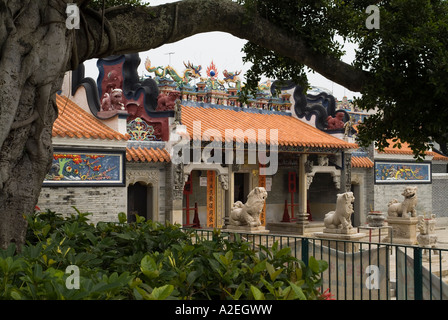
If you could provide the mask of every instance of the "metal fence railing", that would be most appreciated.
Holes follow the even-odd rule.
[[[448,255],[448,249],[434,248],[429,249],[417,246],[378,242],[367,242],[321,239],[297,236],[268,234],[252,234],[240,233],[241,237],[252,244],[252,248],[256,250],[261,246],[270,247],[277,241],[280,248],[289,247],[293,256],[307,263],[310,256],[327,261],[329,267],[322,275],[322,293],[328,288],[336,300],[448,300],[448,286],[443,277],[448,275],[448,263],[446,259]],[[212,240],[213,234],[212,230],[194,229],[197,240],[203,239]],[[234,239],[234,234],[222,231],[222,235],[230,240]]]

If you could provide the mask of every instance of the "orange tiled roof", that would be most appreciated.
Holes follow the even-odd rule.
[[[353,156],[351,159],[351,166],[354,168],[371,168],[375,165],[374,164],[368,157],[363,157]]]
[[[383,152],[377,152],[384,154],[396,154],[409,155],[413,155],[413,152],[409,144],[405,142],[400,142],[401,144],[401,148],[394,148],[393,145],[395,144],[392,140],[388,140],[389,144],[389,146],[385,148]],[[448,157],[442,155],[438,153],[431,151],[426,151],[425,154],[429,156],[433,156],[433,160],[448,161]]]
[[[127,161],[154,162],[170,162],[170,155],[165,149],[155,148],[154,149],[138,147],[139,148],[132,147],[126,149],[126,155]]]
[[[395,147],[396,148],[393,147],[395,143],[391,140],[390,139],[386,141],[389,143],[389,146],[384,148],[384,149],[385,150],[378,153],[397,154],[412,155],[413,153],[408,143],[404,142],[400,142],[401,146],[401,148]]]
[[[53,126],[52,136],[55,137],[57,136],[62,137],[95,139],[112,140],[128,140],[129,136],[128,135],[124,135],[112,129],[90,114],[85,111],[75,103],[66,97],[56,94],[56,102],[59,114]]]
[[[430,152],[433,156],[433,160],[444,161],[448,161],[448,157],[445,156],[435,152]]]
[[[249,129],[253,129],[256,134],[258,129],[266,129],[267,144],[269,144],[270,129],[278,129],[278,145],[283,146],[319,147],[336,148],[357,148],[358,144],[349,143],[325,133],[302,121],[291,116],[274,114],[263,114],[225,109],[182,106],[182,124],[186,125],[189,134],[191,138],[196,139],[201,138],[205,141],[210,140],[204,136],[204,131],[208,129],[214,129],[219,131],[224,141],[225,137],[225,129],[241,129],[243,132]],[[201,137],[193,137],[193,121],[201,121]],[[246,135],[243,142],[256,142],[256,136],[248,139]],[[233,140],[242,141],[243,137],[237,135]]]

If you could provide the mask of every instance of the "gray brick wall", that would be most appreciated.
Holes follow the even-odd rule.
[[[447,173],[447,164],[445,163],[432,163],[432,172],[435,173]]]
[[[417,215],[423,214],[424,212],[429,213],[433,211],[432,204],[433,206],[433,184],[397,184],[389,185],[377,184],[374,185],[375,205],[375,209],[383,212],[387,212],[388,207],[388,203],[394,198],[401,202],[402,202],[404,198],[402,195],[403,190],[408,186],[417,186],[418,190],[417,191],[418,201],[416,209],[417,209]]]
[[[168,219],[165,215],[165,207],[166,203],[165,198],[166,186],[166,181],[165,168],[161,168],[160,170],[159,168],[159,197],[158,201],[159,209],[159,222],[165,223],[164,222]]]
[[[374,183],[374,169],[372,168],[368,168],[370,169],[366,169],[365,182],[365,187],[364,192],[365,190],[366,208],[368,210],[370,210],[371,203],[374,208],[375,206]],[[367,215],[367,211],[365,214]],[[374,210],[376,210],[375,207]]]
[[[352,183],[352,188],[355,194],[355,203],[354,205],[355,215],[352,222],[354,226],[364,225],[366,221],[367,214],[371,209],[374,209],[374,199],[373,176],[373,169],[371,168],[367,169],[363,168],[352,168],[352,181],[356,176],[356,183]]]
[[[448,174],[433,174],[432,181],[432,187],[433,197],[432,202],[433,208],[432,212],[438,217],[448,217]]]
[[[74,206],[80,211],[93,213],[89,217],[90,221],[95,224],[100,221],[118,221],[118,213],[127,211],[127,187],[43,187],[38,201],[38,205],[43,212],[48,209],[64,215],[76,214],[76,211],[71,207]]]

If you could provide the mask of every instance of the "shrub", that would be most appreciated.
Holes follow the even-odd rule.
[[[308,265],[290,255],[290,248],[280,248],[276,242],[271,248],[262,247],[254,251],[249,243],[237,235],[230,241],[229,236],[214,230],[212,241],[197,237],[194,230],[184,230],[176,225],[154,222],[138,217],[136,222],[127,224],[125,214],[119,214],[119,223],[100,222],[95,226],[88,221],[88,214],[79,212],[65,219],[51,210],[28,216],[27,241],[19,253],[13,243],[7,250],[0,251],[0,299],[322,299],[326,296],[320,293],[321,280],[320,275],[327,267],[327,263],[310,257]],[[75,266],[79,272],[79,287],[74,288],[69,284],[73,279],[72,273],[66,271],[68,266]]]

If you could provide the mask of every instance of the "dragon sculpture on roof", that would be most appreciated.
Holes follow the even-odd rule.
[[[187,84],[194,78],[200,78],[201,74],[202,65],[197,66],[193,65],[189,60],[188,63],[183,62],[186,68],[184,72],[183,71],[183,76],[180,76],[175,69],[170,66],[164,68],[160,66],[155,67],[151,66],[151,62],[148,57],[145,62],[145,67],[148,72],[153,73],[159,78],[163,78],[169,76],[179,85]]]
[[[230,87],[230,83],[234,83],[235,85],[235,87],[240,88],[241,86],[241,81],[239,77],[238,77],[241,73],[241,71],[237,72],[229,72],[226,70],[223,71],[224,78],[224,82],[228,84]]]

